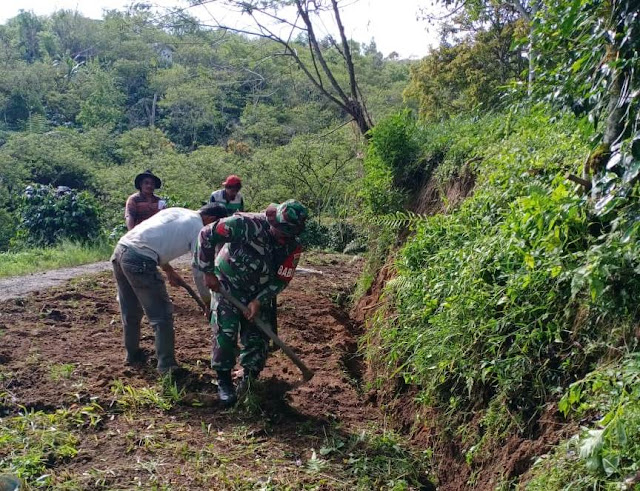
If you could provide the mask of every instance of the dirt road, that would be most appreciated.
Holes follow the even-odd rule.
[[[21,297],[33,292],[36,292],[60,285],[73,278],[97,273],[111,269],[111,263],[107,261],[100,262],[36,273],[23,276],[11,277],[0,279],[0,302],[2,301]],[[180,266],[185,266],[189,264],[191,259],[191,255],[184,255],[171,263]]]
[[[109,272],[73,279],[55,288],[0,303],[0,417],[0,434],[17,435],[15,440],[0,441],[0,470],[21,473],[31,485],[67,489],[128,488],[165,489],[383,489],[388,482],[428,483],[422,467],[382,429],[384,423],[376,408],[366,402],[366,392],[362,384],[356,340],[360,328],[349,319],[343,305],[354,284],[361,263],[344,256],[317,255],[306,266],[324,271],[323,275],[298,276],[279,298],[279,334],[317,374],[307,385],[295,386],[300,377],[297,368],[280,352],[272,353],[260,382],[246,401],[230,411],[218,405],[214,376],[208,365],[212,334],[194,304],[183,290],[171,289],[175,310],[177,360],[189,371],[174,384],[158,381],[152,356],[143,368],[124,367],[120,324],[113,281]],[[51,438],[51,427],[66,434],[40,450],[39,466],[26,466],[24,459]],[[145,323],[141,345],[153,355],[153,333]],[[60,451],[61,440],[74,451]]]

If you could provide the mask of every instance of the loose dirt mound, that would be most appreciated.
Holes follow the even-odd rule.
[[[42,292],[35,296],[6,302],[1,305],[0,322],[3,326],[2,349],[3,371],[14,374],[5,386],[17,404],[33,408],[51,407],[78,402],[84,395],[104,401],[109,399],[112,380],[127,378],[128,383],[143,385],[156,378],[153,358],[141,371],[123,365],[124,353],[121,340],[121,326],[113,282],[108,272],[95,277],[77,280],[63,287]],[[353,409],[359,407],[357,396],[344,362],[355,349],[352,322],[332,302],[331,296],[335,289],[335,284],[353,281],[356,271],[328,263],[323,266],[324,276],[312,275],[296,278],[279,299],[279,326],[281,336],[317,374],[311,382],[289,392],[291,405],[316,416],[358,420],[362,414],[353,414]],[[206,394],[215,394],[215,386],[210,383],[212,373],[208,368],[211,343],[211,331],[192,300],[183,290],[171,289],[175,318],[177,359],[190,371],[189,382],[197,389],[206,388]],[[271,356],[262,377],[293,386],[300,378],[298,370],[280,351]],[[48,380],[52,366],[71,364],[84,381],[79,391],[71,392]],[[153,331],[144,322],[141,346],[149,353],[153,353]]]
[[[413,203],[413,211],[420,214],[427,215],[433,215],[439,213],[446,213],[453,209],[472,193],[475,185],[475,177],[467,164],[461,170],[459,176],[452,178],[445,184],[440,184],[437,179],[428,178],[426,182],[422,185]]]
[[[218,405],[213,373],[209,367],[211,332],[192,299],[182,290],[170,288],[175,310],[177,359],[189,372],[177,381],[187,393],[183,403],[166,412],[152,407],[133,416],[117,408],[114,385],[140,390],[158,383],[153,356],[141,368],[124,367],[121,327],[113,281],[109,273],[72,280],[64,286],[0,303],[0,416],[14,416],[29,410],[53,411],[97,402],[106,412],[100,424],[80,436],[78,456],[66,462],[56,462],[52,470],[59,484],[65,475],[81,488],[164,485],[181,488],[253,489],[257,479],[276,479],[274,475],[296,475],[296,487],[305,482],[319,482],[317,473],[310,478],[301,467],[327,440],[327,427],[345,441],[377,420],[377,412],[362,401],[358,388],[361,367],[356,354],[355,326],[335,302],[353,285],[360,265],[321,255],[311,265],[325,274],[298,276],[279,298],[279,334],[317,374],[308,384],[296,386],[301,377],[297,369],[280,351],[271,354],[258,389],[258,408],[225,410]],[[142,347],[153,355],[153,334],[148,324],[143,324]],[[342,489],[335,477],[323,476],[327,484],[316,489]]]

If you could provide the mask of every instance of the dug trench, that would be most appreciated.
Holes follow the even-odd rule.
[[[345,301],[361,269],[362,261],[349,256],[314,254],[306,262],[324,274],[297,276],[279,298],[279,334],[315,372],[315,378],[301,385],[299,371],[280,350],[272,353],[257,385],[243,402],[231,410],[218,405],[215,378],[210,368],[211,331],[194,302],[183,290],[171,288],[176,332],[176,356],[187,372],[175,380],[159,380],[154,368],[152,329],[143,321],[141,346],[150,354],[147,363],[140,367],[125,367],[114,282],[109,272],[74,279],[61,286],[0,303],[0,430],[11,437],[0,442],[0,472],[18,473],[31,486],[61,489],[131,488],[160,489],[379,489],[399,482],[403,489],[432,489],[423,458],[393,439],[378,408],[368,402],[361,377],[363,370],[356,348],[360,326],[349,318]],[[60,452],[51,428],[69,432],[63,444],[73,449]],[[29,455],[33,465],[24,464]]]

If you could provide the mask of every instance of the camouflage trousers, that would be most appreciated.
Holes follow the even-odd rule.
[[[213,331],[213,346],[211,367],[217,370],[232,370],[236,363],[236,358],[239,352],[240,358],[240,363],[244,369],[245,373],[252,372],[255,376],[265,367],[268,351],[268,337],[261,332],[255,325],[247,320],[244,315],[219,294],[214,292],[212,299],[211,310],[212,310],[211,323]],[[261,307],[259,314],[260,318],[268,324],[272,325],[273,312],[271,308]],[[240,292],[233,290],[223,283],[223,287],[230,291],[232,295],[246,305],[251,300]],[[238,351],[238,337],[239,335],[242,348]]]

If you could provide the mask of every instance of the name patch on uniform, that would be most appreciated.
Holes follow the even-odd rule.
[[[225,223],[223,221],[219,221],[216,227],[216,233],[221,236],[224,237],[228,237],[229,235],[229,230]]]
[[[277,271],[277,275],[280,280],[287,282],[291,281],[294,275],[301,253],[301,248],[298,246],[284,261],[279,267]]]
[[[291,267],[287,267],[283,265],[282,264],[279,268],[277,273],[279,277],[283,278],[281,279],[289,278],[289,279],[293,277],[295,269]]]

